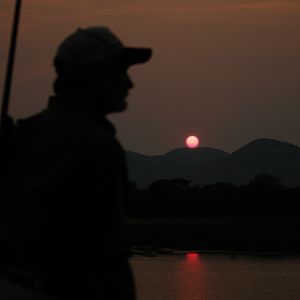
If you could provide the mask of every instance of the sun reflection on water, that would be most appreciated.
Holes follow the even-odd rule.
[[[178,288],[179,292],[177,299],[183,300],[190,299],[196,300],[197,299],[202,299],[203,287],[204,266],[199,253],[195,252],[188,252],[183,258],[180,265],[180,268],[178,268],[178,272],[176,273],[177,281],[179,284]]]
[[[191,262],[193,261],[197,261],[201,258],[199,258],[199,253],[195,252],[190,252],[186,254],[186,259]]]

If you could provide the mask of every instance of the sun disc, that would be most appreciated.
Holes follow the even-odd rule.
[[[189,148],[197,148],[199,144],[199,138],[195,136],[190,136],[186,138],[186,146]]]

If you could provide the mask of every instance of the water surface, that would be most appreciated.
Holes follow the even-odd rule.
[[[268,256],[231,255],[211,254],[204,254],[190,253],[188,254],[160,255],[152,257],[140,256],[135,256],[131,259],[131,263],[135,276],[136,285],[138,300],[220,300],[249,299],[262,300],[275,299],[300,300],[300,257]]]

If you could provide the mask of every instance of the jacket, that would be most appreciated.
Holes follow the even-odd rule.
[[[115,130],[112,124],[105,118],[94,119],[83,113],[62,108],[56,98],[52,98],[47,109],[38,114],[19,122],[14,131],[11,144],[12,151],[11,155],[10,170],[5,183],[6,187],[5,196],[2,200],[0,237],[2,246],[2,264],[15,268],[27,271],[43,281],[43,291],[67,299],[83,298],[90,299],[109,299],[134,299],[133,281],[126,252],[122,251],[123,241],[124,206],[127,200],[128,179],[123,149],[115,137]]]

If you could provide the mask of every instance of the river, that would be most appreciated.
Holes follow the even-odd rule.
[[[300,257],[293,256],[267,255],[256,256],[252,255],[228,254],[204,253],[191,252],[187,253],[177,253],[152,256],[134,255],[130,262],[134,272],[138,300],[233,300],[237,299],[246,300],[250,299],[261,300],[300,300]]]

